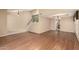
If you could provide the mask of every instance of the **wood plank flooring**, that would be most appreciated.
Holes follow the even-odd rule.
[[[41,34],[37,34],[29,32],[22,33],[18,34],[12,35],[1,37],[0,38],[0,50],[79,50],[79,43],[74,33],[62,32],[58,32],[58,33],[55,31],[48,31],[46,32]]]

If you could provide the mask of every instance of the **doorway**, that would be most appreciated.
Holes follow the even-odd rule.
[[[54,29],[54,30],[58,31],[71,32],[75,32],[75,25],[73,19],[73,17],[71,16],[55,16],[52,21],[52,23],[55,23],[53,24],[52,25]]]

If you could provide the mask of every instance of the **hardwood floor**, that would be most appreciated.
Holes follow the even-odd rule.
[[[29,32],[22,33],[13,35],[6,36],[4,37],[0,37],[0,50],[79,50],[79,43],[74,33],[62,32],[58,32],[58,33],[55,31],[49,31],[41,34],[37,34]]]

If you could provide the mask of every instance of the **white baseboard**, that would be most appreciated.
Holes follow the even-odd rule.
[[[49,29],[48,29],[44,31],[35,32],[37,31],[29,31],[37,34],[40,34],[51,30]]]
[[[40,34],[51,30],[49,29],[44,31],[43,31],[38,34]]]
[[[60,31],[65,32],[76,33],[73,31],[65,31],[61,30]],[[51,30],[55,30],[57,29],[53,29]]]
[[[20,33],[27,32],[26,30],[24,30],[16,32],[14,31],[10,33],[8,31],[6,34],[0,35],[0,37],[7,36],[7,35],[11,35]]]

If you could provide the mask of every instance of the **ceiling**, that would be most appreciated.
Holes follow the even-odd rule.
[[[18,10],[21,12],[24,11],[32,11],[34,9],[8,9],[7,11],[10,12],[18,12]]]
[[[74,15],[74,14],[76,10],[77,9],[42,9],[44,10],[40,10],[40,15],[45,17],[49,17],[58,16],[70,16]]]
[[[66,16],[70,16],[74,15],[74,14],[77,9],[38,9],[41,11],[39,11],[41,16],[51,18],[55,16],[63,16],[61,17]],[[7,11],[10,12],[18,12],[18,11],[19,10],[19,12],[27,11],[33,11],[35,9],[8,9]]]

